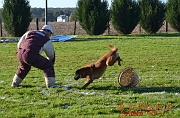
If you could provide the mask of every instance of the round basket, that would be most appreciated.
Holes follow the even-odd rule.
[[[121,86],[122,87],[134,87],[138,84],[140,79],[138,75],[136,73],[133,68],[129,67],[127,68],[125,68],[122,72],[121,70],[120,74],[118,78],[118,82]]]

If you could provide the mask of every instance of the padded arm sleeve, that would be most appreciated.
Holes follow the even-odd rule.
[[[43,48],[42,48],[44,52],[45,52],[47,57],[48,57],[48,59],[52,61],[53,65],[55,60],[55,55],[54,48],[52,44],[51,40],[50,40],[44,44]]]

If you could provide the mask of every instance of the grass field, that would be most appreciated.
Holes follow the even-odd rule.
[[[53,89],[46,89],[42,71],[35,68],[32,68],[30,72],[22,83],[20,87],[16,88],[12,88],[11,85],[12,79],[18,66],[18,63],[16,55],[16,47],[17,43],[1,43],[0,48],[0,118],[10,117],[27,118],[25,117],[34,118],[76,118],[123,118],[127,117],[134,118],[132,117],[149,118],[159,117],[168,118],[180,118],[180,34],[160,34],[158,35],[140,35],[118,36],[79,36],[75,39],[65,42],[53,42],[56,52],[56,59],[55,68],[57,84],[61,88]],[[81,88],[86,80],[84,78],[77,81],[73,79],[75,71],[80,67],[98,60],[101,56],[108,52],[107,44],[111,44],[119,48],[118,52],[123,60],[122,66],[118,66],[117,62],[114,66],[108,68],[102,77],[96,80],[85,89]],[[133,67],[137,74],[140,76],[141,80],[138,86],[134,88],[121,88],[118,82],[119,73],[126,67]],[[72,86],[70,90],[65,90],[64,85]]]

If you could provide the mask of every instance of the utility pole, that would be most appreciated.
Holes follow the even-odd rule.
[[[47,0],[45,0],[45,25],[47,25]]]

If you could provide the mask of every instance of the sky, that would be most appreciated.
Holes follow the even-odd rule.
[[[65,8],[72,7],[76,7],[77,3],[78,0],[47,0],[48,5],[48,7],[57,8]],[[45,3],[46,0],[28,0],[30,4],[30,5],[33,9],[34,7],[41,8],[45,8],[46,2]],[[3,5],[3,1],[5,0],[0,0],[0,7],[1,9]],[[112,0],[107,0],[110,6]],[[165,2],[168,0],[162,0],[161,1]]]

